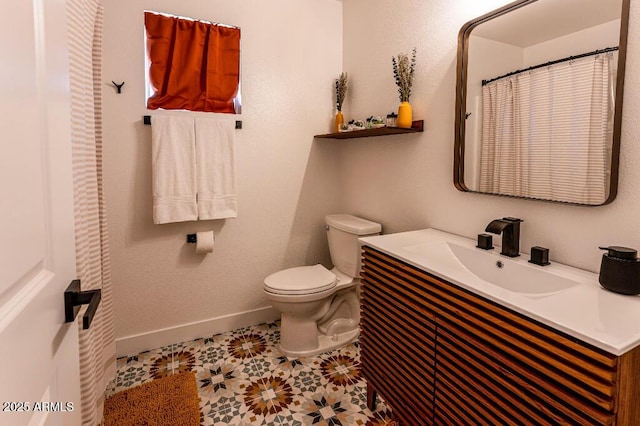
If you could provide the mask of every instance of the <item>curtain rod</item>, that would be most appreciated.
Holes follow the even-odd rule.
[[[532,66],[525,69],[517,70],[489,80],[482,80],[482,87],[494,81],[524,72],[551,65],[585,57],[619,50],[618,46],[610,47],[581,54],[547,62],[542,64]]]
[[[143,117],[143,121],[144,125],[151,125],[151,116],[149,115],[144,115]],[[242,129],[242,121],[239,120],[235,122],[235,129]]]
[[[198,19],[182,16],[166,13],[149,10],[144,10],[146,12],[167,17],[187,20],[189,21],[200,22],[213,25],[218,26],[235,29],[240,29],[240,27],[226,24],[218,23],[210,21]]]

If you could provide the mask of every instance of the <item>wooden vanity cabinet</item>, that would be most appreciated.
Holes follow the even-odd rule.
[[[363,374],[367,380],[367,403],[374,410],[377,393],[381,395],[392,409],[395,417],[405,425],[640,425],[640,347],[619,357],[608,353],[444,281],[365,245],[362,275],[361,361]]]

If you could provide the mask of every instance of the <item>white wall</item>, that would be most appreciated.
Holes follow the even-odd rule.
[[[336,145],[330,142],[314,142],[313,135],[330,131],[333,112],[333,81],[342,70],[342,3],[335,0],[206,0],[113,0],[105,2],[104,97],[105,180],[111,250],[116,326],[116,336],[121,342],[132,336],[203,321],[250,311],[257,311],[260,315],[248,316],[248,321],[271,313],[262,292],[262,281],[265,276],[282,268],[320,262],[330,266],[323,224],[324,214],[338,212]],[[151,128],[141,123],[142,115],[153,113],[145,109],[144,81],[143,13],[147,9],[218,22],[242,27],[242,55],[243,129],[236,132],[236,166],[239,213],[238,219],[163,225],[152,225],[151,168],[150,170]],[[185,234],[214,228],[217,235],[214,253],[204,256],[194,254],[194,246],[185,244]],[[172,335],[156,333],[148,345],[160,346],[168,338],[176,339],[185,335],[174,331]],[[126,82],[121,95],[116,95],[110,80]],[[204,327],[212,333],[220,330]]]
[[[640,248],[640,145],[636,142],[640,137],[640,93],[633,88],[640,86],[640,2],[632,1],[622,132],[619,193],[614,203],[601,207],[582,207],[459,192],[453,186],[453,149],[457,38],[460,27],[473,18],[508,3],[504,0],[487,0],[480,2],[457,0],[406,0],[401,2],[389,0],[344,0],[344,69],[357,81],[349,109],[364,117],[371,111],[390,110],[398,105],[391,67],[391,56],[417,46],[418,52],[415,84],[411,99],[415,119],[425,119],[426,130],[423,134],[353,140],[342,145],[341,174],[344,210],[380,221],[387,233],[431,227],[473,238],[493,219],[508,216],[523,217],[521,248],[527,252],[532,244],[550,247],[551,260],[594,271],[599,270],[600,256],[599,245],[617,244]]]
[[[615,20],[580,31],[569,34],[565,36],[527,47],[524,51],[524,67],[535,65],[553,60],[608,47],[617,46],[619,42],[620,20]]]
[[[481,87],[482,80],[488,80],[518,69],[522,66],[524,61],[525,49],[514,45],[500,42],[472,35],[469,39],[468,58],[468,73],[467,77],[470,82],[477,82],[477,86]]]

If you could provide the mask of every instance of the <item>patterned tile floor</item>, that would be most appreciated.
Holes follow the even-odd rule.
[[[118,359],[116,377],[107,390],[107,395],[162,377],[185,371],[195,370],[199,392],[203,426],[218,425],[314,425],[322,426],[385,425],[391,420],[391,414],[382,401],[378,402],[377,411],[373,413],[366,408],[366,383],[360,373],[359,350],[357,342],[337,350],[306,358],[289,358],[281,354],[277,348],[279,337],[279,323],[275,322],[240,329],[188,342],[176,344]]]

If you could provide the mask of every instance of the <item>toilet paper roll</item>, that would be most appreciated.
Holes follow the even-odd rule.
[[[213,250],[215,240],[214,231],[206,231],[204,232],[197,232],[196,253],[211,253]]]

